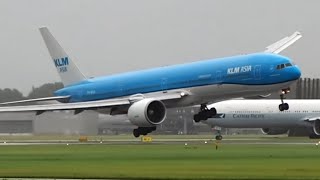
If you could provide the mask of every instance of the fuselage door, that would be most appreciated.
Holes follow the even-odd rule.
[[[161,81],[161,89],[163,90],[167,90],[167,78],[162,78]]]
[[[256,65],[254,68],[254,76],[255,80],[260,80],[261,78],[261,65]]]
[[[127,95],[128,92],[127,91],[125,83],[121,81],[119,81],[118,83],[117,81],[117,85],[116,89],[117,87],[117,92],[115,93],[119,96],[122,96]]]
[[[216,71],[216,83],[222,83],[222,72],[220,71]]]

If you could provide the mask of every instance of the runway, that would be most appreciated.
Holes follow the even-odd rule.
[[[41,140],[31,139],[33,140],[21,140],[17,139],[13,140],[7,140],[0,141],[0,146],[17,146],[22,145],[20,146],[35,145],[82,145],[80,144],[86,145],[95,144],[95,145],[99,144],[104,145],[108,144],[112,145],[113,144],[118,145],[125,144],[123,145],[130,144],[189,144],[194,144],[192,145],[211,143],[228,144],[251,145],[249,144],[260,145],[314,145],[320,142],[319,140],[310,139],[306,138],[281,138],[277,139],[273,138],[228,138],[218,141],[213,139],[203,138],[191,138],[187,139],[183,138],[153,138],[151,142],[144,142],[139,138],[133,138],[131,139],[118,139],[96,140],[90,140],[83,142],[78,141],[80,140],[63,140],[59,139]]]

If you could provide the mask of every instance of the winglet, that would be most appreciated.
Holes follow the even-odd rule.
[[[59,74],[64,85],[65,86],[73,84],[80,81],[86,80],[86,78],[80,71],[76,65],[67,54],[57,41],[52,35],[49,31],[47,27],[42,27],[40,28],[39,29],[41,34],[50,54],[53,62]]]
[[[296,32],[294,33],[290,36],[284,38],[279,41],[277,41],[277,42],[270,45],[265,49],[268,49],[264,52],[274,53],[277,54],[279,53],[294,43],[302,37],[301,33],[300,32]]]

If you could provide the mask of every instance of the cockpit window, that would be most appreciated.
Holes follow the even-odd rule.
[[[287,67],[294,66],[290,63],[285,63],[287,64],[280,64],[276,66],[276,69],[279,70],[284,68]]]
[[[286,63],[285,66],[288,67],[292,66],[292,64],[290,63]]]

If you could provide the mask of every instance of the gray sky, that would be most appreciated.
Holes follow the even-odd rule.
[[[0,88],[17,88],[26,94],[30,91],[32,86],[38,86],[47,82],[59,81],[59,77],[56,71],[38,30],[38,27],[47,26],[66,51],[76,62],[82,72],[87,76],[98,76],[153,67],[227,56],[262,51],[270,44],[298,30],[304,37],[281,54],[291,57],[301,68],[305,77],[320,77],[319,58],[320,23],[319,0],[219,0],[154,0],[53,0],[0,0],[0,21],[1,25],[0,40],[0,72],[1,82]]]

